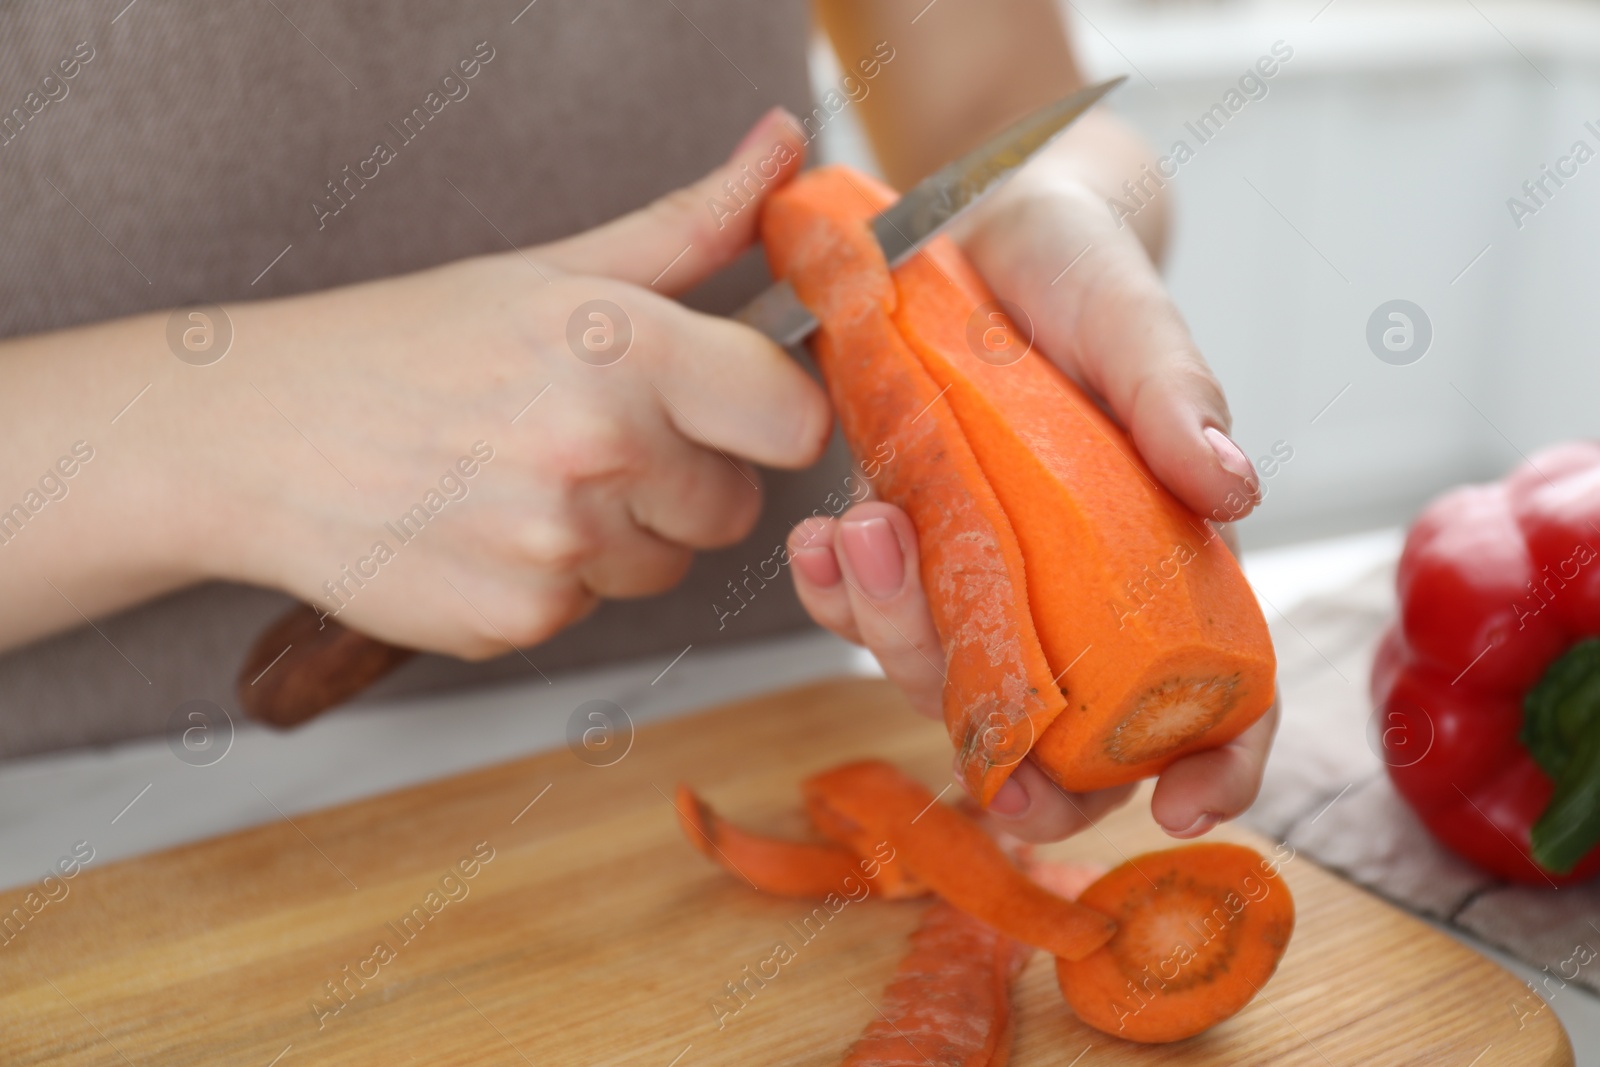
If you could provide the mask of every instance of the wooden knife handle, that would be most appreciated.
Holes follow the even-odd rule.
[[[303,604],[288,611],[258,637],[236,679],[236,691],[241,706],[251,718],[284,728],[300,724],[329,708],[349,700],[412,657],[415,651],[392,645],[350,630]]]

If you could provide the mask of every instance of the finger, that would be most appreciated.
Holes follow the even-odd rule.
[[[634,526],[629,534],[615,535],[612,550],[579,568],[578,574],[585,586],[598,596],[609,599],[621,599],[653,596],[671,590],[682,580],[692,563],[693,555],[691,550],[664,540],[649,532]]]
[[[503,655],[512,650],[535,646],[588,615],[600,603],[594,593],[571,574],[528,573],[519,569],[498,574],[464,573],[451,582],[451,596],[447,599],[452,625],[448,633],[441,633],[438,645],[426,645],[472,661]]]
[[[1260,483],[1252,464],[1228,435],[1232,420],[1223,394],[1144,250],[1128,232],[1118,232],[1105,222],[1103,203],[1057,190],[1049,200],[1043,224],[1007,228],[1005,237],[976,233],[969,247],[985,274],[1016,282],[1017,300],[1030,311],[1038,345],[1068,373],[1104,399],[1156,476],[1189,507],[1220,522],[1244,517],[1259,499]],[[1085,261],[1069,274],[1061,270],[1063,262],[1081,254]]]
[[[1041,843],[1061,840],[1079,832],[1127,801],[1134,791],[1133,784],[1084,793],[1070,793],[1061,789],[1029,759],[1019,764],[991,802],[988,811],[1006,831],[1026,841]]]
[[[916,711],[931,718],[942,718],[941,695],[944,683],[944,659],[939,638],[921,586],[915,529],[903,511],[893,505],[875,501],[857,505],[845,512],[835,527],[834,548],[855,621],[863,643],[874,653],[887,677],[905,693]]]
[[[670,589],[681,580],[692,562],[692,552],[684,546],[670,542],[635,522],[621,490],[610,484],[580,492],[575,507],[587,519],[581,524],[585,536],[599,548],[577,565],[576,572],[583,584],[596,595],[606,598],[629,598],[653,595]]]
[[[670,302],[638,303],[648,317],[642,328],[650,333],[640,341],[662,411],[684,436],[705,446],[767,466],[790,469],[808,466],[819,458],[831,433],[832,415],[823,388],[771,341],[753,329],[731,320],[697,313]]]
[[[1171,837],[1186,838],[1201,836],[1220,822],[1233,818],[1250,806],[1259,790],[1266,759],[1278,721],[1278,706],[1276,702],[1266,715],[1227,745],[1175,761],[1160,776],[1151,800],[1152,815]]]
[[[840,637],[855,644],[863,644],[833,545],[836,521],[832,519],[810,518],[793,528],[789,536],[787,546],[793,580],[798,598],[810,617],[819,625]]]
[[[803,164],[806,140],[798,121],[782,108],[773,108],[758,121],[724,164],[693,184],[671,192],[642,209],[575,236],[530,250],[530,254],[569,273],[599,275],[623,280],[670,295],[683,293],[731,262],[754,241],[762,201],[791,178]]]
[[[644,288],[603,278],[577,276],[559,279],[547,290],[557,310],[568,309],[567,339],[575,358],[560,365],[568,379],[586,384],[593,396],[637,395],[646,398],[680,434],[705,447],[767,466],[794,469],[811,465],[826,447],[833,418],[823,388],[777,345],[756,330],[728,318],[700,313]],[[609,308],[586,307],[599,302]]]
[[[649,468],[629,488],[629,510],[636,524],[668,541],[696,549],[720,548],[736,543],[749,534],[759,517],[762,499],[759,474],[747,464],[689,442],[674,434],[666,434],[652,446]]]
[[[1086,383],[1104,398],[1131,435],[1138,450],[1160,480],[1191,508],[1223,522],[1247,515],[1259,498],[1259,480],[1250,461],[1228,434],[1231,420],[1222,389],[1197,349],[1186,326],[1148,261],[1140,259],[1104,273],[1083,295],[1083,311],[1079,320],[1077,369]]]

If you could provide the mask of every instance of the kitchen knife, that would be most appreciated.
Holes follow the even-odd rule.
[[[237,678],[236,692],[242,707],[252,718],[283,727],[295,725],[353,697],[410,658],[415,652],[353,632],[309,606],[301,605],[286,613],[256,639]],[[1124,79],[1119,77],[1080,90],[1033,112],[919,183],[873,220],[873,233],[890,267],[897,266],[996,188]],[[787,281],[779,281],[762,292],[732,316],[786,347],[797,344],[817,329],[817,320],[803,305]]]
[[[891,268],[898,266],[1006,180],[1106,94],[1126,80],[1124,75],[1080,90],[1035,111],[920,182],[874,219],[872,227],[878,244]],[[767,288],[732,316],[787,348],[801,342],[817,328],[818,322],[799,300],[791,285],[784,279]]]

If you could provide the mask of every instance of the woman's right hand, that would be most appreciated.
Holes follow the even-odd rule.
[[[141,416],[178,509],[173,548],[202,577],[220,577],[285,589],[345,624],[395,644],[479,659],[543,640],[605,599],[663,592],[683,577],[693,550],[729,545],[750,532],[762,499],[753,463],[793,469],[816,461],[830,433],[826,395],[779,347],[744,324],[688,310],[671,299],[735,258],[754,242],[759,205],[752,200],[729,217],[710,203],[732,204],[723,184],[748,172],[769,174],[762,196],[796,173],[804,150],[793,121],[776,111],[760,121],[724,167],[640,211],[568,240],[308,296],[229,307],[235,338],[228,356],[212,366],[172,368],[172,388],[153,391]]]

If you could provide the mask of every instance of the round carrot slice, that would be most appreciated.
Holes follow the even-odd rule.
[[[1275,864],[1247,847],[1210,842],[1144,854],[1115,869],[1085,889],[1077,901],[1114,919],[1118,928],[1108,943],[1079,961],[1057,960],[1058,981],[1066,1001],[1092,1027],[1129,1040],[1150,1043],[1177,1041],[1199,1033],[1242,1010],[1273,974],[1290,938],[1294,922],[1294,901]]]

